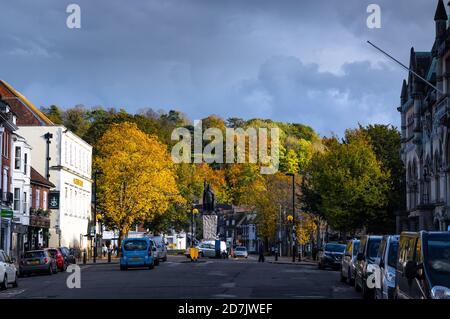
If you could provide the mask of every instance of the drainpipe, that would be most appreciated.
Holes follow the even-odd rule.
[[[50,178],[49,167],[50,169],[50,159],[51,161],[50,152],[50,147],[51,141],[49,141],[53,138],[53,134],[52,134],[49,132],[45,134],[44,137],[46,140],[46,177],[48,181]]]

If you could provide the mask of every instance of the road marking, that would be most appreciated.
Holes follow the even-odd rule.
[[[226,288],[233,288],[237,285],[236,284],[235,282],[228,282],[230,283],[225,283],[221,284],[221,287]]]
[[[16,296],[20,294],[21,294],[27,290],[23,289],[18,289],[16,290],[8,290],[4,292],[0,293],[0,299],[1,297],[5,297],[7,298]]]
[[[213,295],[212,297],[219,298],[234,298],[238,297],[236,295],[226,294],[215,294],[217,295]]]
[[[218,271],[210,271],[212,272],[208,272],[207,275],[212,276],[227,276],[224,272]]]

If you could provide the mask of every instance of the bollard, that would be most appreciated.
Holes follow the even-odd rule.
[[[84,250],[83,253],[83,264],[86,264],[87,258],[86,254],[86,250]]]
[[[108,263],[112,262],[111,261],[111,252],[112,251],[108,250]]]

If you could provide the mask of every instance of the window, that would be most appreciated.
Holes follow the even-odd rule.
[[[16,146],[15,149],[15,169],[20,169],[21,165],[21,147]]]
[[[35,208],[38,209],[40,208],[40,191],[38,188],[35,192]]]
[[[24,175],[27,175],[27,169],[28,155],[26,152],[24,155]]]
[[[43,209],[46,210],[47,208],[47,192],[45,191],[43,191]]]
[[[13,205],[14,211],[19,211],[20,209],[20,195],[21,191],[20,188],[14,188],[14,207]]]
[[[24,196],[23,203],[23,213],[26,214],[27,212],[27,192],[24,192],[23,195]]]
[[[66,139],[65,143],[65,147],[64,151],[65,155],[65,163],[68,164],[68,154],[69,152],[68,147],[68,143]]]

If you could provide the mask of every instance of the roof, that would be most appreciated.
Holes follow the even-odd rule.
[[[438,20],[444,21],[448,19],[445,7],[443,1],[444,0],[439,0],[435,15],[434,20],[436,21],[440,21]]]
[[[40,174],[32,167],[31,166],[30,176],[31,182],[40,184],[50,187],[48,188],[52,188],[56,187],[56,186]]]
[[[23,95],[6,82],[4,80],[0,80],[0,84],[1,83],[14,95],[24,104],[42,121],[46,124],[49,125],[53,125],[54,123],[46,116],[32,103]]]

